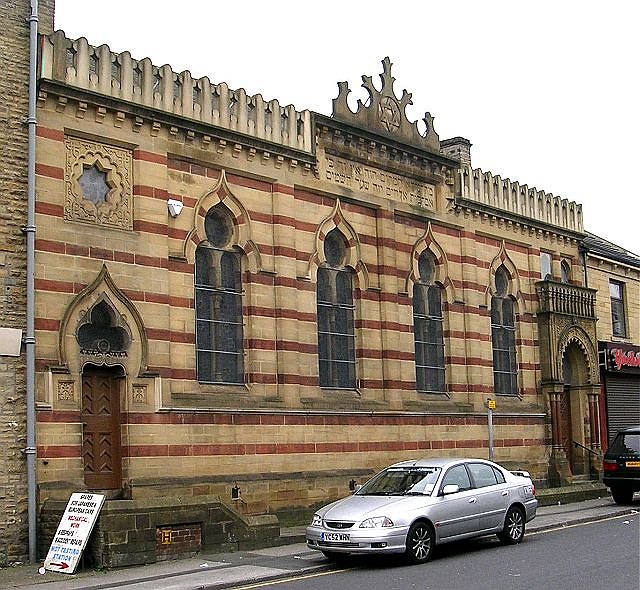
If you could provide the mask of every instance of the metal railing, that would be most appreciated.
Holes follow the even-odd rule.
[[[602,455],[602,452],[597,452],[592,449],[589,448],[576,441],[572,441],[574,447],[579,448],[580,448],[595,456],[599,459]]]

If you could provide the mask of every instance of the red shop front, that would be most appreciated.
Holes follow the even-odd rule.
[[[601,416],[606,417],[601,423],[601,439],[604,451],[619,429],[640,425],[640,346],[632,345],[618,342],[604,342],[600,341],[599,346],[602,391],[601,402]]]

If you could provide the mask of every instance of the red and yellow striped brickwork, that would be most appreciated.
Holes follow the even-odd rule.
[[[123,488],[133,496],[227,494],[236,481],[244,482],[243,500],[266,511],[313,504],[344,492],[347,480],[401,459],[442,454],[488,456],[486,398],[494,397],[490,313],[492,275],[499,264],[508,268],[517,315],[518,396],[500,396],[494,417],[495,459],[511,466],[529,469],[537,480],[545,480],[549,454],[547,407],[540,390],[536,281],[540,280],[540,251],[578,263],[577,241],[556,227],[540,232],[506,215],[484,214],[465,206],[453,206],[455,160],[422,152],[422,164],[399,164],[383,149],[336,147],[339,125],[319,118],[313,128],[315,149],[277,145],[111,96],[106,98],[85,89],[42,81],[38,104],[36,301],[39,482],[46,497],[62,496],[84,485],[82,450],[82,370],[87,362],[74,336],[93,303],[105,297],[131,330],[131,348],[126,358],[112,364],[123,367],[119,382]],[[195,248],[203,239],[203,216],[219,202],[233,214],[236,247],[242,254],[245,385],[227,386],[198,383],[196,376],[194,289]],[[355,279],[356,390],[327,390],[319,387],[316,312],[316,277],[323,237],[335,227],[345,235]],[[447,395],[416,392],[411,285],[420,251],[430,249],[438,263],[438,281],[443,286]],[[130,196],[121,202],[122,216],[104,223],[79,218],[69,192],[78,158],[85,152],[101,152],[120,176],[111,185],[130,188]],[[325,173],[329,160],[341,149],[341,157],[372,170],[390,170],[388,180],[410,173],[433,188],[433,203],[421,208],[391,193],[354,190]],[[167,212],[167,199],[182,202],[183,210],[174,218]],[[439,171],[423,173],[432,155]]]

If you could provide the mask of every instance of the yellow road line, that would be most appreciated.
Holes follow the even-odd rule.
[[[236,587],[236,590],[248,590],[272,585],[281,584],[293,581],[297,581],[339,573],[345,571],[350,568],[345,568],[343,569],[326,571],[308,574],[301,576],[293,576],[286,578],[271,580],[243,586]]]

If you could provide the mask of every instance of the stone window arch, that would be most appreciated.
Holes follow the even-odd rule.
[[[418,276],[413,288],[413,316],[415,355],[416,387],[418,391],[434,393],[445,393],[445,388],[444,320],[443,313],[442,297],[443,289],[435,282],[436,268],[436,259],[430,251],[424,250],[418,260]]]
[[[333,229],[326,235],[323,245],[325,262],[317,269],[317,307],[319,375],[320,387],[338,389],[352,389],[356,388],[354,313],[355,309],[353,293],[354,271],[346,265],[348,245],[346,239],[338,229]]]
[[[491,299],[491,328],[493,359],[494,389],[497,395],[518,395],[517,372],[516,341],[515,300],[510,293],[510,278],[507,270],[504,265],[500,265],[495,272],[495,291]]]
[[[196,319],[196,371],[198,381],[203,383],[234,384],[244,383],[244,366],[241,255],[233,246],[234,238],[234,227],[232,218],[227,209],[220,204],[210,209],[204,221],[206,240],[199,244],[195,253],[195,297]]]
[[[126,327],[121,325],[117,314],[108,302],[103,299],[95,304],[87,314],[84,322],[78,328],[76,338],[82,353],[100,354],[123,353],[127,351],[131,342],[131,335]]]

